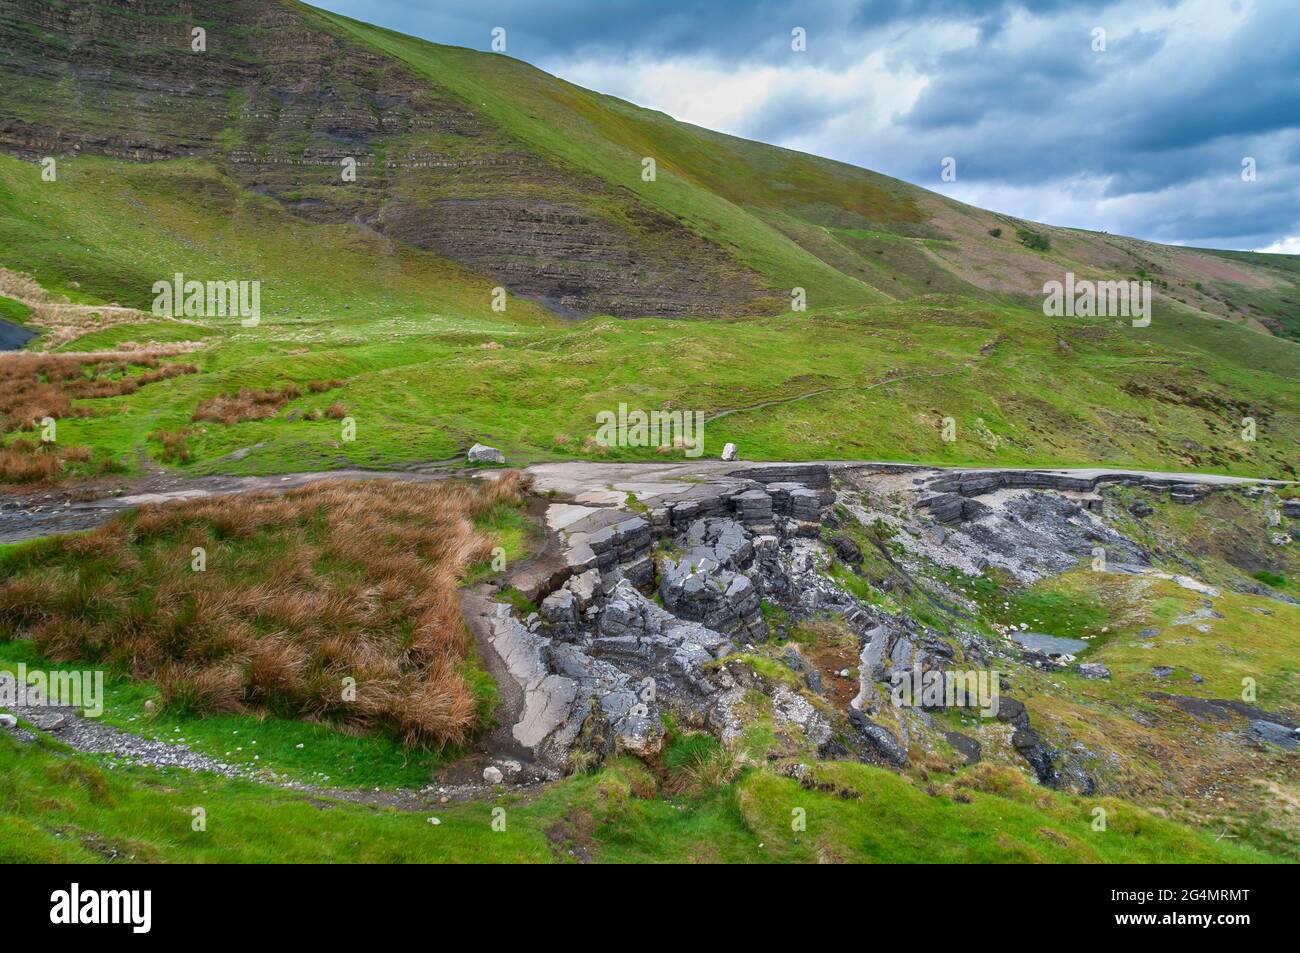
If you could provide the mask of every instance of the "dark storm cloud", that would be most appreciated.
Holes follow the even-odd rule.
[[[1065,0],[1029,0],[1020,3],[995,0],[705,0],[346,0],[317,0],[316,6],[448,44],[488,49],[492,27],[506,27],[514,55],[534,61],[540,58],[598,52],[679,55],[703,52],[726,57],[752,57],[787,48],[792,27],[803,26],[828,50],[845,52],[837,41],[889,26],[940,19],[971,21],[993,36],[1011,12],[1028,9],[1044,13],[1068,7],[1085,11],[1103,4]]]

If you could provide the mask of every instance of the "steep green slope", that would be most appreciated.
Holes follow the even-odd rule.
[[[899,181],[849,165],[708,131],[573,85],[509,58],[428,43],[332,14],[319,15],[369,47],[390,54],[483,112],[535,150],[636,192],[638,197],[684,219],[702,234],[736,248],[741,258],[783,287],[804,286],[817,306],[863,302],[864,286],[896,299],[940,291],[1005,296],[1037,306],[1044,280],[1060,280],[1067,269],[1084,278],[1150,279],[1158,296],[1202,314],[1239,320],[1296,338],[1297,264],[1278,266],[1273,255],[1204,252],[1037,224],[980,210]],[[1026,247],[1017,237],[1022,227],[1046,236],[1050,246],[1045,252]],[[644,157],[655,158],[660,176],[646,183],[639,174]]]
[[[9,91],[0,110],[0,147],[28,158],[90,153],[141,162],[204,155],[243,186],[268,195],[303,220],[367,228],[457,260],[562,313],[710,315],[770,312],[789,296],[719,247],[616,184],[547,160],[478,109],[390,57],[321,27],[307,7],[270,0],[83,2],[8,0],[0,9],[0,79]],[[204,29],[204,50],[191,49],[191,30]]]
[[[307,221],[354,224],[455,259],[562,314],[708,316],[780,313],[799,286],[813,307],[871,304],[936,292],[1039,304],[1043,284],[1073,270],[1080,278],[1148,278],[1165,304],[1295,337],[1298,267],[1276,256],[1210,253],[1028,223],[975,209],[867,170],[703,130],[567,83],[508,57],[427,43],[286,0],[95,0],[7,0],[0,8],[0,80],[8,90],[0,116],[0,148],[27,158],[92,153],[143,162],[203,154],[239,183],[270,196]],[[1044,237],[1047,248],[1028,248],[1018,237],[1024,227]],[[206,50],[191,49],[192,28],[206,29]],[[356,181],[343,181],[341,162],[356,160]],[[653,181],[642,176],[645,158],[658,164]]]

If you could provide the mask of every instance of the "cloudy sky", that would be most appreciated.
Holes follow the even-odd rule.
[[[494,26],[506,28],[507,52],[571,81],[711,128],[846,161],[910,181],[976,205],[1053,224],[1095,228],[1169,243],[1300,253],[1300,7],[1295,0],[1026,0],[311,0],[318,6],[442,43],[489,50]],[[943,158],[956,158],[956,182],[941,181]],[[793,29],[806,31],[806,51],[792,50]],[[1255,182],[1243,182],[1243,159],[1254,159]]]

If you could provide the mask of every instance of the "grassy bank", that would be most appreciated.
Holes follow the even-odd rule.
[[[765,768],[748,768],[736,781],[708,790],[668,797],[642,765],[621,760],[597,774],[570,779],[529,800],[506,796],[495,802],[447,805],[416,813],[355,805],[271,789],[247,782],[136,769],[101,770],[89,759],[0,737],[0,862],[186,861],[191,862],[543,862],[547,861],[650,862],[1260,862],[1268,856],[1234,844],[1222,842],[1118,802],[1103,802],[1113,817],[1106,832],[1092,831],[1092,804],[1040,791],[1012,775],[986,771],[944,792],[928,793],[889,771],[850,763],[817,769],[826,790],[808,789]],[[194,831],[194,808],[204,809],[207,830]],[[805,830],[791,827],[798,810],[806,820]]]

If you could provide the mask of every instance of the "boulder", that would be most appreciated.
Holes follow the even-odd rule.
[[[591,569],[578,575],[573,576],[566,582],[565,586],[574,596],[577,610],[584,612],[591,606],[601,582],[599,570]]]
[[[1015,699],[1004,696],[1000,696],[998,700],[998,708],[996,717],[999,722],[1011,724],[1020,728],[1027,728],[1029,724],[1028,713],[1023,703]]]
[[[731,503],[741,521],[747,524],[770,524],[773,516],[773,500],[766,491],[759,489],[755,489],[738,494],[731,499]]]
[[[735,444],[730,442],[725,444],[721,456],[721,460],[725,462],[734,462],[738,460],[738,450]]]
[[[862,563],[864,557],[861,548],[852,540],[844,536],[837,536],[831,538],[831,545],[838,557],[847,564],[857,566]]]
[[[541,617],[554,626],[563,626],[576,624],[578,620],[578,607],[577,600],[567,586],[558,590],[547,596],[540,606]]]
[[[662,750],[665,734],[665,730],[660,720],[633,714],[625,719],[614,740],[614,750],[616,754],[630,754],[642,759],[654,759]]]
[[[681,618],[699,622],[710,628],[729,634],[741,634],[753,639],[766,639],[767,626],[761,615],[759,591],[743,570],[753,562],[755,552],[753,543],[742,525],[734,520],[707,518],[692,522],[686,535],[685,550],[681,555],[664,559],[661,568],[660,594],[667,609]]]
[[[503,772],[499,768],[494,765],[490,765],[483,770],[483,779],[486,783],[493,784],[499,784],[503,782],[504,778]]]
[[[1103,664],[1090,662],[1091,663],[1083,663],[1078,666],[1078,671],[1081,676],[1089,680],[1107,679],[1111,677],[1110,671]]]
[[[879,681],[886,677],[888,670],[886,662],[889,656],[889,649],[892,639],[892,632],[887,625],[879,625],[865,633],[866,643],[860,656],[860,672],[864,681]]]
[[[819,748],[832,738],[832,728],[825,718],[808,700],[798,693],[782,686],[775,691],[772,700],[772,706],[774,718],[777,724],[797,727],[807,739]]]
[[[977,740],[958,732],[949,731],[945,733],[945,738],[953,749],[962,756],[966,765],[973,765],[980,762],[982,754],[982,746]]]
[[[468,450],[467,460],[472,463],[505,464],[506,460],[504,454],[498,449],[477,443]]]
[[[1046,786],[1055,788],[1060,786],[1061,779],[1053,763],[1051,753],[1042,742],[1040,735],[1033,728],[1019,727],[1013,732],[1011,743],[1018,753],[1028,762],[1039,782]]]
[[[799,487],[790,491],[790,516],[798,521],[816,522],[820,519],[821,503],[821,495],[808,487]]]

